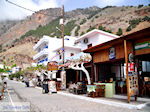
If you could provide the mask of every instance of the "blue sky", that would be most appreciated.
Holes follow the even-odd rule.
[[[114,6],[129,6],[133,5],[134,6],[138,6],[140,4],[146,5],[150,4],[150,0],[8,0],[10,1],[24,7],[35,11],[40,11],[38,10],[50,8],[61,7],[64,3],[65,9],[65,11],[75,10],[77,8],[85,8],[93,6],[104,7],[109,5]],[[19,8],[7,2],[5,1],[7,0],[0,0],[0,14],[4,16],[0,16],[0,21],[7,20],[15,20],[22,19],[32,14],[32,12]]]

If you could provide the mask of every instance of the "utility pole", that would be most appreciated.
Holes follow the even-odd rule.
[[[62,52],[63,50],[62,55],[62,61],[64,65],[65,56],[64,53],[65,48],[64,50],[64,6],[63,4],[61,11],[61,19],[60,20],[61,30],[62,44]],[[64,71],[64,66],[63,69]]]
[[[64,41],[64,6],[63,4],[61,11],[61,19],[60,20],[61,30],[62,44],[62,61],[64,65],[65,58],[65,54]],[[66,89],[66,72],[64,66],[62,67],[61,76],[61,82],[62,80],[61,85],[61,89],[64,90]]]

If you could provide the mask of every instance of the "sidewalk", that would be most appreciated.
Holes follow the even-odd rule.
[[[132,109],[141,109],[147,105],[149,102],[150,104],[150,100],[146,102],[144,101],[131,101],[131,103],[127,103],[127,101],[123,99],[111,98],[101,98],[103,97],[99,98],[91,98],[84,95],[77,95],[63,91],[64,92],[58,92],[58,94],[62,95],[76,98],[89,101],[97,103],[110,105],[112,106],[125,108]]]

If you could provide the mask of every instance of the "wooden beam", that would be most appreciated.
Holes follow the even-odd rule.
[[[126,79],[127,91],[127,95],[128,103],[130,103],[130,95],[129,91],[130,87],[129,89],[129,83],[128,70],[128,55],[127,46],[127,42],[128,41],[124,40],[124,50],[125,56],[126,70]]]

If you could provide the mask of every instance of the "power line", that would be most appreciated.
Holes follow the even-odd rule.
[[[35,11],[30,9],[22,6],[8,0],[5,0],[7,2],[15,6],[24,9],[24,10],[27,10],[34,13],[38,11]],[[43,15],[52,16],[52,15],[49,15],[41,12],[37,12],[44,15]],[[55,16],[55,17],[58,17],[58,16]],[[53,16],[54,17],[54,16]]]

